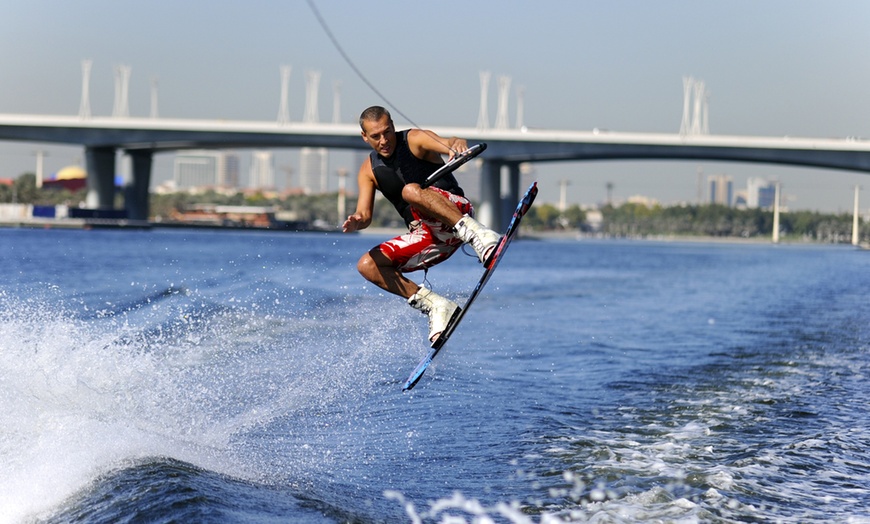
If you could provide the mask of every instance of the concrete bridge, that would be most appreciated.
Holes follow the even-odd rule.
[[[527,162],[547,162],[618,159],[668,159],[730,161],[780,164],[870,172],[870,141],[847,139],[634,133],[529,129],[485,129],[450,127],[431,127],[441,136],[462,136],[472,143],[487,142],[488,148],[484,154],[478,216],[497,230],[505,227],[520,192],[520,164]],[[125,150],[132,159],[132,183],[126,188],[125,205],[130,219],[143,220],[148,218],[148,194],[153,153],[161,151],[200,148],[285,148],[316,147],[368,150],[356,124],[298,123],[115,117],[89,117],[38,115],[0,115],[0,140],[81,145],[85,147],[89,190],[96,195],[99,208],[112,209],[115,195],[114,179],[116,150]]]

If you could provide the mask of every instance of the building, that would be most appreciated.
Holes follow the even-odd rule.
[[[774,207],[776,199],[776,183],[772,183],[759,189],[758,204],[758,208],[771,209]]]
[[[733,181],[731,177],[726,175],[712,175],[708,177],[709,201],[712,204],[718,204],[730,207],[733,200]]]
[[[273,206],[245,206],[206,204],[193,204],[182,210],[175,210],[171,213],[170,221],[193,225],[223,227],[271,228],[274,224],[277,208]]]
[[[271,151],[258,150],[253,152],[248,183],[248,187],[255,190],[262,189],[275,189],[275,178],[274,159]]]
[[[202,150],[192,150],[177,154],[174,162],[173,179],[175,186],[178,190],[184,190],[207,187],[212,188],[237,188],[239,184],[239,176],[240,164],[238,156],[233,152]]]
[[[747,207],[754,208],[771,209],[774,205],[776,190],[776,182],[771,181],[759,178],[750,178],[747,182]]]
[[[733,206],[742,209],[747,209],[747,190],[739,190],[735,192]]]
[[[305,147],[300,149],[300,171],[299,184],[304,193],[324,193],[328,191],[328,150],[325,148],[315,148]]]
[[[627,203],[631,204],[640,205],[645,207],[649,209],[652,209],[660,205],[660,202],[656,199],[648,197],[641,195],[635,195],[627,197]]]
[[[43,188],[60,190],[77,191],[85,189],[87,182],[87,173],[81,166],[67,166],[60,170],[53,176],[48,178],[43,181]]]

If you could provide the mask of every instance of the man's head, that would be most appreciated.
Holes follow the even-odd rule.
[[[394,125],[389,111],[380,106],[373,106],[366,109],[361,115],[359,121],[362,132],[361,133],[364,140],[379,154],[384,157],[390,157],[395,150],[396,144],[396,138]]]

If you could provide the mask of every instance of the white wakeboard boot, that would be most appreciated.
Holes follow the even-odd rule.
[[[454,226],[454,236],[462,241],[471,245],[475,251],[481,263],[486,264],[494,252],[494,249],[501,239],[500,235],[482,224],[468,215],[464,215]]]
[[[446,328],[449,321],[459,306],[454,302],[433,292],[425,287],[421,286],[417,292],[408,299],[408,304],[412,307],[419,310],[423,313],[428,315],[429,325],[429,341],[434,343],[441,334]]]

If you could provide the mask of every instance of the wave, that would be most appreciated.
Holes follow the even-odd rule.
[[[506,267],[470,320],[421,385],[409,394],[400,393],[400,383],[425,351],[425,317],[346,274],[354,261],[331,272],[318,265],[284,266],[286,246],[256,272],[251,264],[227,278],[214,277],[230,266],[202,268],[200,256],[183,267],[128,278],[166,283],[182,274],[182,285],[92,286],[95,279],[65,281],[73,291],[51,288],[0,292],[0,458],[5,476],[0,479],[0,521],[101,521],[92,515],[168,516],[157,500],[175,501],[178,520],[220,521],[477,522],[540,523],[602,521],[859,521],[866,518],[868,473],[866,395],[868,367],[864,260],[846,268],[805,267],[806,258],[762,257],[762,276],[746,274],[743,257],[726,268],[699,266],[688,284],[671,272],[603,271],[603,279],[564,263],[552,285],[574,289],[560,294],[538,284],[527,289],[524,274],[538,271],[541,243],[522,272]],[[441,290],[464,291],[479,272],[477,265],[461,277],[437,278]],[[644,250],[630,249],[631,268],[645,260]]]
[[[290,521],[303,523],[334,522],[323,514],[329,514],[330,509],[299,497],[290,490],[256,484],[200,468],[188,463],[166,458],[147,458],[102,474],[89,485],[68,499],[63,508],[44,520],[45,524],[57,524],[71,522],[118,522],[132,519],[148,522],[244,522],[281,523]]]
[[[183,462],[207,472],[270,485],[291,483],[317,465],[319,457],[293,441],[292,432],[304,435],[308,443],[320,438],[303,429],[311,418],[330,411],[354,413],[348,407],[359,403],[385,382],[389,364],[398,354],[383,349],[403,347],[384,326],[372,325],[366,316],[355,312],[358,298],[324,295],[296,301],[282,315],[247,303],[224,306],[197,293],[172,287],[118,304],[100,314],[80,315],[81,303],[70,306],[49,290],[37,298],[20,299],[0,290],[0,397],[5,408],[0,413],[0,452],[5,471],[0,481],[0,522],[16,522],[28,516],[46,515],[79,489],[121,467],[156,456]]]

